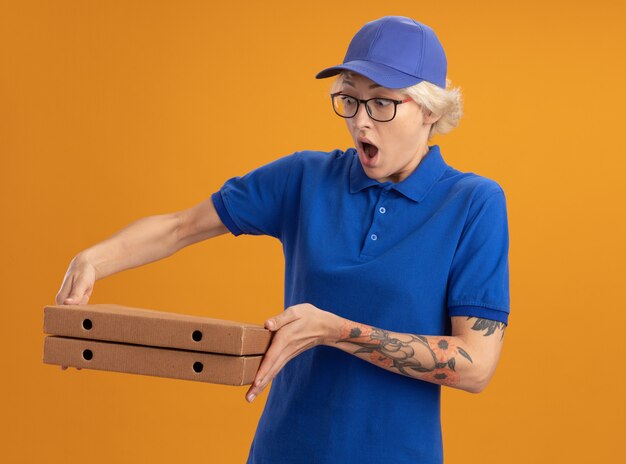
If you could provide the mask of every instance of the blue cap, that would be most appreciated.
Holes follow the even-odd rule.
[[[344,70],[354,71],[387,88],[402,88],[411,86],[423,81],[427,81],[445,89],[446,83],[447,62],[444,50],[435,33],[430,27],[406,17],[396,16],[387,16],[367,23],[358,31],[351,41],[344,59],[343,64],[325,69],[315,76],[319,79],[334,76]]]

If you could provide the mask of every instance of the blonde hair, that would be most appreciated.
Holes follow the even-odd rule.
[[[446,90],[440,87],[427,81],[423,81],[415,85],[405,88],[393,89],[393,90],[406,95],[412,99],[422,107],[422,112],[429,111],[440,118],[431,125],[428,139],[430,140],[435,134],[446,134],[459,125],[460,120],[463,114],[463,101],[460,87],[452,87],[450,79],[446,79]],[[342,71],[332,85],[331,92],[336,92],[344,77],[349,77],[355,73],[348,71]]]

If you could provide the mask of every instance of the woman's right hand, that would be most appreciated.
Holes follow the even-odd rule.
[[[96,279],[96,269],[89,261],[79,254],[71,262],[65,275],[60,289],[56,296],[56,305],[70,305],[87,304],[91,295]]]

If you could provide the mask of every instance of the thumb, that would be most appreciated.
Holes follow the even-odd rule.
[[[264,327],[269,330],[273,331],[277,330],[293,321],[297,319],[295,312],[289,308],[281,313],[265,321]]]

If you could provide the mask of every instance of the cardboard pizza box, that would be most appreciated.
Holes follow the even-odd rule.
[[[44,340],[44,363],[71,367],[127,373],[239,386],[252,383],[262,360],[262,355],[237,356],[144,346],[57,336],[46,336]]]
[[[272,332],[259,325],[163,311],[110,304],[88,304],[86,305],[52,305],[44,307],[44,333],[60,336],[166,348],[173,348],[187,350],[241,356],[266,353],[271,340]]]

